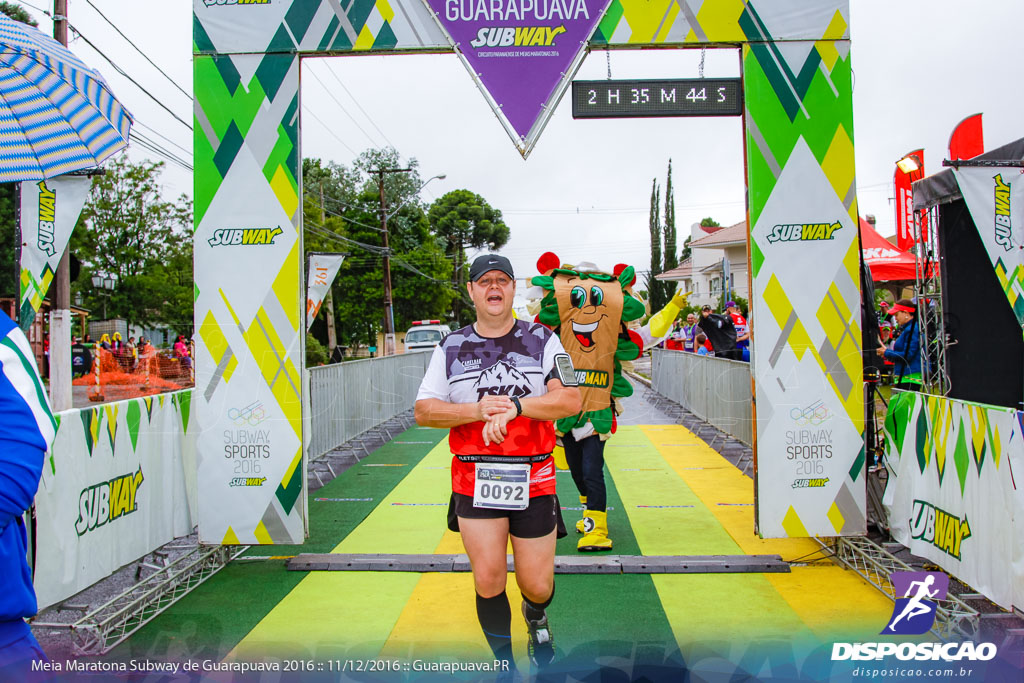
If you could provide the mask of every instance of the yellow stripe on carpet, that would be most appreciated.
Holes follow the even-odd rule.
[[[302,655],[325,660],[343,657],[375,656],[381,651],[421,576],[413,572],[369,572],[323,571],[310,573],[237,644],[227,659],[261,659],[268,655],[295,656],[297,649]],[[333,549],[332,553],[432,553],[445,532],[447,505],[450,494],[450,451],[446,438],[432,449],[355,530]]]
[[[666,461],[711,512],[745,554],[778,554],[787,562],[806,557],[810,561],[823,558],[822,548],[814,540],[805,538],[761,539],[754,532],[753,482],[685,427],[674,425],[663,427],[641,427],[643,431]],[[828,562],[821,562],[808,566],[793,567],[791,573],[770,573],[763,576],[817,638],[824,640],[848,639],[857,640],[876,638],[892,612],[892,601],[852,571]]]
[[[682,442],[683,432],[661,428],[623,427],[609,443],[619,447],[605,449],[607,464],[643,555],[687,555],[744,554],[739,546],[704,503],[668,463],[649,437],[665,442],[669,438],[676,448],[691,449],[691,444]],[[662,605],[680,648],[686,656],[696,641],[741,639],[745,641],[779,637],[780,632],[789,636],[804,630],[802,622],[762,574],[730,573],[726,574],[692,574],[652,575]],[[694,507],[640,507],[690,505]]]
[[[492,660],[493,655],[484,637],[476,613],[475,590],[472,573],[428,573],[422,575],[396,624],[381,654],[385,658],[402,658],[407,660],[442,656],[446,659],[480,662]],[[519,613],[519,590],[513,572],[508,572],[506,590],[512,612],[512,643],[520,670],[528,670],[529,664],[526,654],[526,629]],[[460,534],[447,530],[434,552],[438,554],[454,554],[465,553]],[[444,615],[444,625],[440,624],[438,615]],[[513,552],[509,543],[507,554]]]

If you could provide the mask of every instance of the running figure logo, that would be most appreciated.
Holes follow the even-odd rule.
[[[937,605],[934,601],[945,599],[947,595],[949,579],[947,574],[940,572],[896,572],[890,575],[895,595],[904,597],[896,598],[892,618],[881,634],[921,635],[927,632],[931,629],[934,622]]]

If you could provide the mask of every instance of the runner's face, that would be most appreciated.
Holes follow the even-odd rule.
[[[687,324],[691,325],[695,323],[695,317],[693,313],[687,315]]]
[[[498,270],[494,270],[486,273],[476,281],[469,283],[469,293],[479,316],[484,315],[500,317],[510,312],[512,307],[515,290],[515,282],[503,272]]]

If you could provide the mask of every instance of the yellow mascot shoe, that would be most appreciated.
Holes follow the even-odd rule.
[[[603,511],[586,510],[583,522],[583,537],[579,540],[577,548],[579,552],[589,552],[611,550],[613,543],[608,537],[607,526],[607,513]]]
[[[577,521],[575,526],[577,533],[581,534],[585,534],[584,522],[584,518]],[[580,504],[584,506],[584,514],[586,513],[585,508],[587,500],[587,496],[579,495]]]

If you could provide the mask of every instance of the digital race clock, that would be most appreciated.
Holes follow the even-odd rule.
[[[667,117],[690,116],[734,116],[742,114],[742,86],[740,78],[668,79],[573,81],[572,86],[572,113],[574,118]]]

